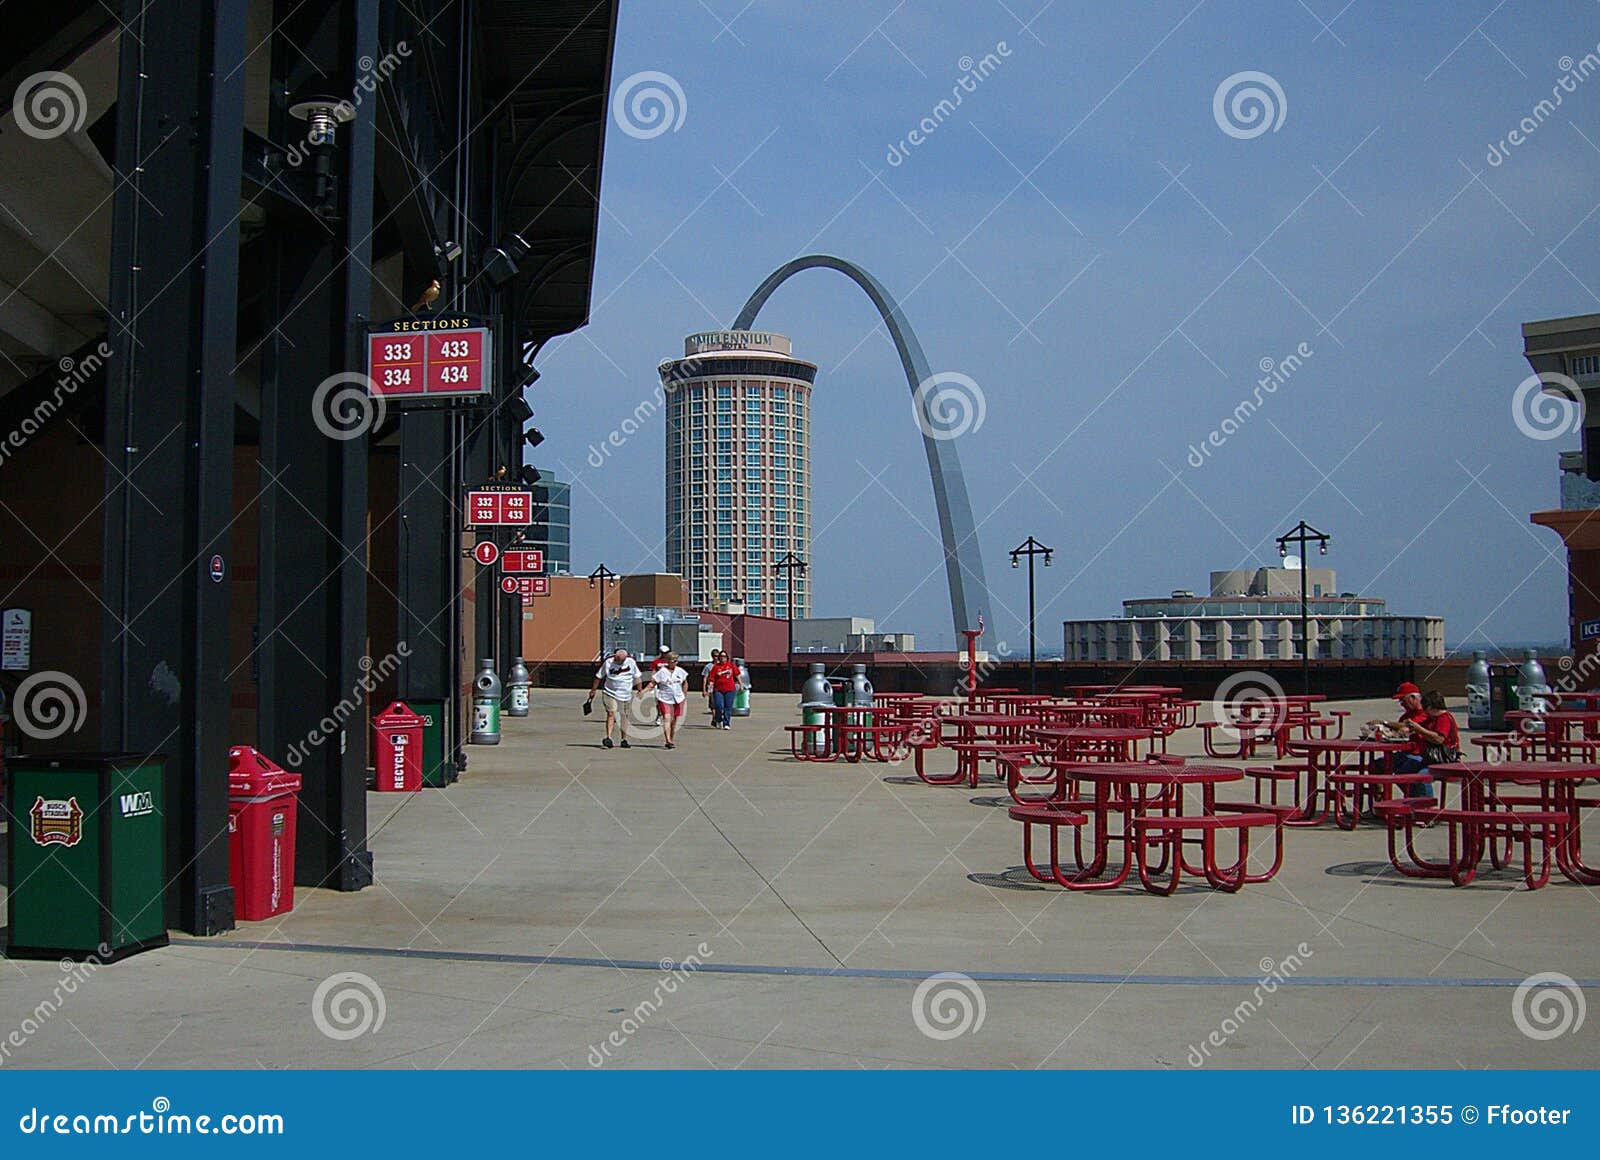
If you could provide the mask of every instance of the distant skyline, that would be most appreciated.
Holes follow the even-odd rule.
[[[1557,536],[1527,523],[1528,512],[1559,506],[1556,456],[1577,438],[1532,439],[1513,421],[1512,396],[1528,374],[1517,327],[1526,320],[1600,311],[1595,264],[1600,156],[1600,6],[1551,3],[1392,10],[1341,4],[1150,3],[1082,8],[1055,3],[630,2],[619,23],[592,324],[548,346],[531,400],[547,440],[539,457],[573,485],[573,570],[663,568],[661,415],[653,415],[598,469],[587,450],[635,413],[685,334],[726,327],[762,276],[792,256],[822,251],[860,262],[900,298],[934,368],[975,382],[979,414],[958,439],[992,591],[985,645],[1026,648],[1026,591],[1005,554],[1032,533],[1059,553],[1039,586],[1039,640],[1058,645],[1062,619],[1116,615],[1125,596],[1190,586],[1209,569],[1275,563],[1274,537],[1303,518],[1333,535],[1327,564],[1401,614],[1444,614],[1451,644],[1565,637],[1565,562]],[[834,274],[800,274],[775,295],[760,319],[820,366],[813,401],[813,615],[866,615],[930,648],[951,648],[943,563],[919,434],[892,345],[862,294]],[[665,122],[648,122],[653,91],[666,101]]]

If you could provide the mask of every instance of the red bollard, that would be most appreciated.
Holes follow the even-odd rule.
[[[229,836],[230,880],[234,890],[236,918],[257,922],[292,910],[294,899],[294,870],[297,800],[302,778],[299,774],[286,771],[251,746],[236,746],[229,749]]]
[[[423,736],[424,719],[402,702],[397,701],[373,719],[375,734],[374,759],[377,792],[418,792],[422,788]]]

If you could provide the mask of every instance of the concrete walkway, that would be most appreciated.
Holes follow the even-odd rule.
[[[1600,1053],[1600,1013],[1569,1033],[1539,1040],[1518,1029],[1517,984],[1539,972],[1561,972],[1581,985],[1548,993],[1520,1023],[1595,999],[1600,978],[1600,895],[1562,880],[1531,894],[1500,874],[1465,889],[1399,878],[1387,865],[1381,829],[1290,831],[1284,873],[1232,896],[1192,887],[1164,900],[1134,887],[1086,897],[1036,885],[1020,869],[1020,827],[1006,817],[1002,790],[926,787],[904,766],[793,763],[782,726],[795,720],[791,697],[758,694],[752,717],[716,733],[696,711],[673,752],[647,736],[626,751],[599,748],[600,721],[579,715],[580,691],[537,691],[532,717],[508,721],[501,746],[472,748],[470,772],[450,790],[369,798],[378,886],[355,895],[303,890],[292,915],[211,940],[189,940],[98,971],[39,1019],[63,975],[55,963],[0,963],[0,1066],[921,1066],[1591,1067]],[[1355,704],[1356,719],[1393,712],[1390,702]],[[970,980],[925,980],[938,972],[963,972]],[[1198,752],[1198,733],[1173,748]]]

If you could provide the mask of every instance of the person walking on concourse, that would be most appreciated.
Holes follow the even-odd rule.
[[[592,704],[597,690],[603,689],[602,698],[606,716],[605,735],[602,742],[603,748],[613,748],[613,728],[620,729],[620,744],[622,748],[630,748],[627,736],[627,710],[636,691],[642,686],[642,675],[638,665],[626,648],[618,648],[611,656],[603,660],[595,675],[586,704]]]

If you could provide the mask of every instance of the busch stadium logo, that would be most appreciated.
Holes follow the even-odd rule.
[[[83,812],[75,797],[64,799],[47,799],[41,796],[35,802],[30,812],[32,841],[41,846],[62,845],[70,848],[77,845],[82,837]]]

